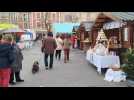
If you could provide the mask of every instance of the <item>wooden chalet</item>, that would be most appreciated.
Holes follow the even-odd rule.
[[[99,14],[95,21],[95,23],[92,28],[92,32],[93,38],[92,36],[93,40],[93,42],[94,44],[96,40],[95,40],[98,34],[98,31],[102,28],[103,28],[106,35],[108,39],[112,37],[113,36],[117,37],[118,42],[121,46],[123,48],[130,48],[130,47],[134,48],[134,33],[133,35],[134,29],[134,13],[117,12],[112,12],[111,15],[108,15],[104,13]]]
[[[125,51],[126,49],[132,47],[130,48],[134,48],[134,13],[130,12],[131,13],[127,12],[111,12],[111,14],[104,13],[100,13],[96,19],[94,24],[92,28],[92,31],[93,45],[95,45],[97,36],[98,36],[98,31],[99,31],[103,28],[105,34],[109,40],[114,40],[110,42],[109,49],[111,51],[116,51],[116,52],[120,57],[120,53]]]
[[[84,42],[88,42],[86,43],[90,45],[92,41],[91,30],[93,23],[94,22],[88,21],[83,21],[85,22],[81,22],[79,29],[79,32],[78,30],[80,37],[80,49],[84,50],[82,49],[84,48],[83,45],[84,47]]]

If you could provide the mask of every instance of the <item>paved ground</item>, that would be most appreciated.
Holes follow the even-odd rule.
[[[71,59],[69,63],[65,64],[63,62],[63,54],[62,56],[62,60],[60,61],[58,61],[54,60],[54,69],[49,71],[48,69],[46,72],[43,61],[43,56],[41,52],[40,51],[40,46],[38,42],[32,49],[28,49],[23,51],[24,55],[23,68],[22,75],[21,75],[25,80],[25,82],[23,83],[19,83],[16,85],[11,87],[125,87],[126,85],[126,83],[125,82],[117,83],[112,83],[104,81],[104,75],[100,75],[96,72],[96,68],[92,66],[89,64],[88,63],[85,58],[85,54],[81,51],[77,50],[72,50],[71,53]],[[40,72],[34,75],[33,76],[31,72],[33,61],[35,60],[39,60],[40,64]]]

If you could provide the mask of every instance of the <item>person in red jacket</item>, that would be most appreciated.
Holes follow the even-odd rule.
[[[72,36],[72,40],[71,38],[72,42],[72,48],[76,48],[77,46],[77,37],[74,33]]]

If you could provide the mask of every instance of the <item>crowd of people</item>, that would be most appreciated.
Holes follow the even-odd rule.
[[[15,39],[13,38],[11,34],[3,34],[5,35],[0,35],[0,87],[8,87],[10,83],[10,85],[15,85],[17,81],[18,82],[24,82],[23,78],[22,80],[20,74],[20,73],[22,69],[22,62],[24,58],[23,59],[23,55],[21,51],[21,50],[17,44]],[[70,58],[70,50],[72,45],[72,48],[76,48],[77,39],[76,35],[73,34],[72,36],[69,34],[57,34],[56,37],[54,37],[52,32],[48,32],[46,36],[45,33],[42,38],[42,44],[41,51],[44,55],[44,63],[46,70],[52,69],[53,68],[53,64],[54,56],[56,60],[61,60],[61,56],[62,50],[64,53],[64,63],[65,63],[69,62]],[[50,61],[48,64],[48,59],[50,56]]]
[[[70,35],[66,34],[65,34],[63,39],[62,35],[58,34],[57,33],[56,38],[53,37],[53,33],[51,32],[50,31],[47,35],[47,37],[43,38],[42,42],[42,46],[41,49],[43,54],[44,52],[44,59],[46,70],[51,69],[53,68],[53,64],[54,54],[55,51],[55,58],[59,60],[61,60],[61,55],[63,49],[64,51],[64,61],[66,64],[68,60],[69,62],[69,57],[71,45],[72,44],[71,42]],[[50,55],[50,59],[49,68],[48,65],[48,58]]]

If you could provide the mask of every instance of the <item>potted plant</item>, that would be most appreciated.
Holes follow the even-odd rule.
[[[123,63],[122,68],[124,72],[125,72],[127,76],[127,80],[128,86],[132,87],[133,85],[134,87],[134,49],[130,49],[132,48],[128,49],[126,53],[122,54],[124,55],[123,58]]]

